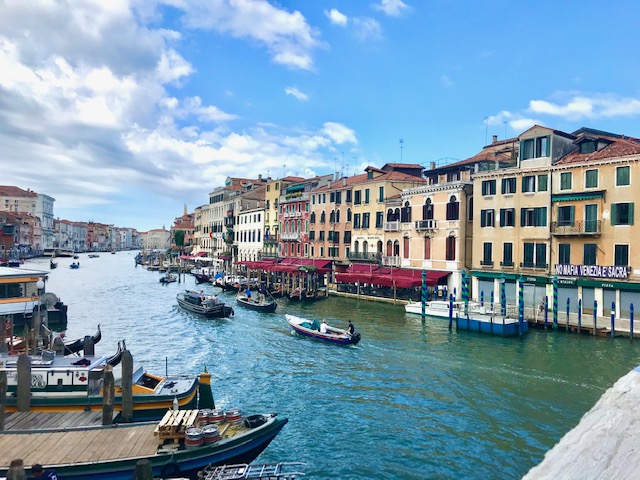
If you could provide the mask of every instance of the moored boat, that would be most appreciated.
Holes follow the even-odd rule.
[[[50,352],[43,352],[42,356],[31,356],[31,385],[30,410],[35,412],[92,411],[102,410],[103,396],[101,391],[105,367],[109,365],[114,366],[119,364],[124,348],[120,343],[117,352],[110,357],[98,356],[85,356],[81,358],[70,356],[57,356]],[[181,409],[195,408],[198,402],[198,392],[201,382],[212,397],[208,383],[211,376],[206,372],[199,376],[185,375],[175,375],[164,377],[146,372],[144,368],[140,366],[134,369],[132,380],[133,390],[133,417],[135,421],[158,420],[176,401]],[[17,412],[17,387],[18,357],[11,355],[0,355],[0,363],[8,374],[6,405],[6,413]],[[114,410],[121,410],[122,400],[122,389],[117,385],[114,403]]]
[[[8,446],[0,450],[0,475],[6,475],[11,461],[15,458],[22,458],[26,465],[38,463],[57,472],[60,478],[68,480],[131,479],[138,461],[142,459],[148,460],[155,478],[195,477],[196,473],[208,466],[251,462],[262,452],[289,421],[273,413],[238,417],[231,420],[210,425],[208,437],[204,438],[203,430],[196,427],[198,410],[184,412],[167,412],[161,422],[149,422],[75,428],[22,431],[0,431],[0,444]],[[174,413],[184,413],[180,417]]]
[[[298,334],[319,340],[335,344],[344,345],[355,345],[361,340],[361,336],[359,332],[354,332],[353,336],[346,330],[326,325],[326,332],[320,332],[321,326],[317,320],[313,321],[289,314],[285,314],[285,318],[289,324],[294,330]]]
[[[165,284],[172,283],[177,281],[177,275],[171,274],[172,273],[168,273],[164,275],[159,279],[159,282]]]
[[[186,310],[206,317],[219,318],[228,317],[234,315],[234,311],[232,307],[228,306],[214,295],[206,295],[202,292],[197,292],[186,290],[177,295],[176,299],[179,306]]]
[[[211,277],[209,275],[202,273],[193,273],[194,276],[196,284],[207,283],[211,281]]]
[[[236,295],[236,300],[238,304],[250,309],[267,313],[275,312],[277,305],[276,301],[272,298],[268,300],[264,298],[262,300],[251,297],[249,297],[244,293],[240,293]]]
[[[441,317],[448,318],[450,314],[450,302],[451,304],[451,311],[453,317],[469,314],[487,314],[489,310],[478,302],[471,301],[466,303],[462,301],[455,301],[451,302],[444,300],[434,300],[425,302],[425,315],[435,317]],[[422,315],[422,302],[410,302],[405,305],[405,312]]]

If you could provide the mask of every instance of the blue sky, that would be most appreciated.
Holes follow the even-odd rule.
[[[640,66],[635,49],[640,44],[639,1],[447,1],[376,0],[366,1],[164,0],[79,0],[72,2],[6,0],[0,4],[0,184],[29,188],[56,197],[54,215],[71,220],[90,220],[146,230],[170,225],[187,204],[189,210],[208,202],[208,193],[230,175],[243,177],[324,174],[337,170],[349,175],[389,162],[422,163],[469,158],[496,134],[499,139],[515,136],[537,123],[571,133],[583,126],[640,137]]]

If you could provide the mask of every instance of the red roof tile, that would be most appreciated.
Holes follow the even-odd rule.
[[[38,195],[37,193],[30,191],[21,189],[21,188],[13,186],[0,186],[0,196],[23,197],[37,197]]]
[[[555,163],[555,165],[560,165],[578,163],[586,163],[611,159],[615,159],[640,154],[640,140],[632,138],[621,138],[601,136],[597,136],[598,139],[603,139],[612,143],[599,150],[589,153],[582,154],[578,148],[568,154]]]

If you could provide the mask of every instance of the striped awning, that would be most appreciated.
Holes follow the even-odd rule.
[[[552,194],[552,202],[574,201],[595,199],[600,198],[604,198],[604,189],[599,191],[585,192],[574,193],[560,194]]]

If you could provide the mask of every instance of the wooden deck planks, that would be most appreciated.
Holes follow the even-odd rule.
[[[69,412],[20,412],[9,414],[5,422],[5,429],[14,431],[17,430],[40,430],[54,428],[58,429],[101,425],[102,415],[100,411],[93,411],[85,412],[71,411]],[[114,418],[118,413],[114,412]]]
[[[130,427],[89,430],[78,430],[62,432],[22,434],[14,435],[0,432],[0,465],[7,466],[14,458],[23,458],[26,464],[40,463],[48,465],[54,465],[66,463],[91,462],[133,456],[150,456],[155,454],[157,450],[157,439],[153,434],[155,424]]]

